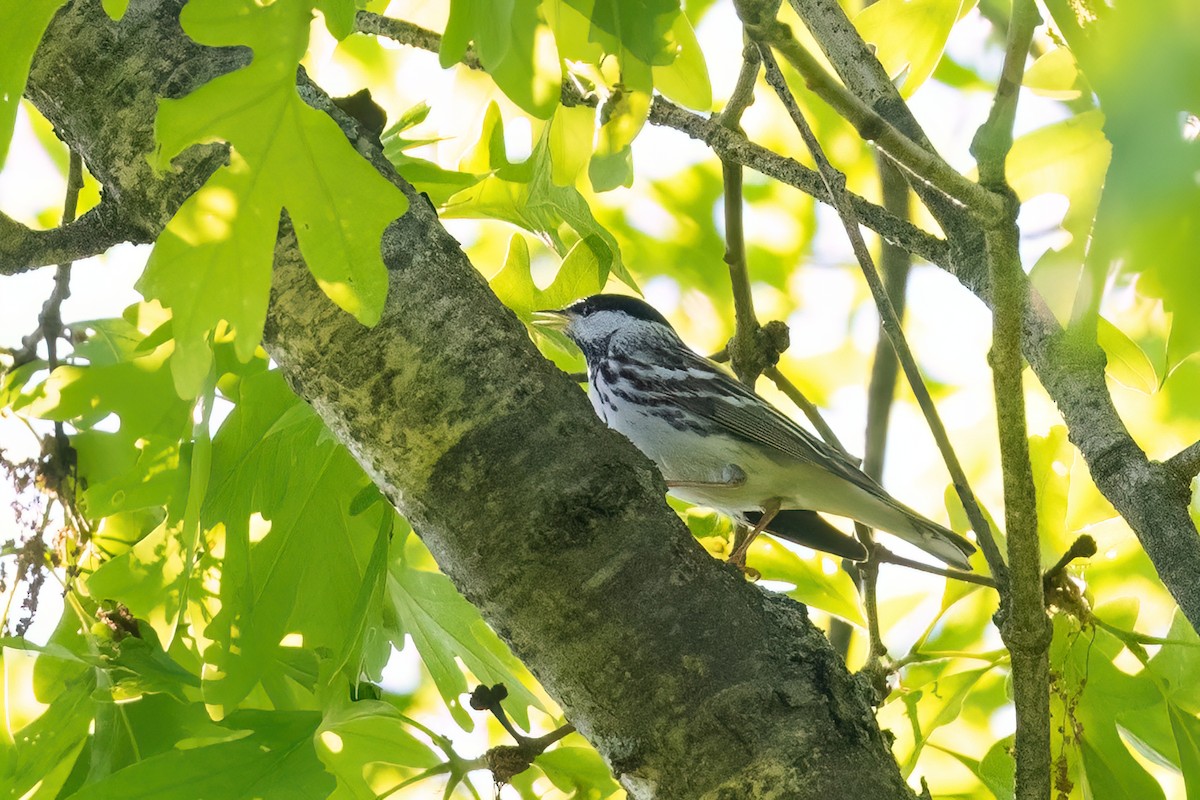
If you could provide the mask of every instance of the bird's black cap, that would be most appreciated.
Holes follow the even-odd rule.
[[[609,294],[596,294],[578,301],[564,310],[584,317],[602,311],[615,311],[624,313],[632,318],[655,322],[670,328],[670,324],[664,316],[648,303],[638,298],[623,295]]]

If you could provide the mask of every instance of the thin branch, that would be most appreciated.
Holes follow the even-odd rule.
[[[881,484],[890,416],[898,378],[899,364],[894,348],[890,345],[886,332],[880,323],[868,391],[863,472]],[[877,601],[878,562],[873,533],[868,526],[856,522],[855,531],[871,556],[852,573],[862,590],[870,644],[870,658],[881,659],[887,655],[879,628]],[[885,242],[881,249],[881,264],[886,292],[899,317],[903,318],[908,277],[911,265],[910,254]],[[902,219],[910,215],[909,189],[903,175],[884,154],[880,153],[877,158],[884,207]]]
[[[650,124],[671,128],[706,143],[720,158],[740,164],[795,188],[826,204],[832,204],[826,188],[817,173],[794,160],[775,153],[746,139],[742,134],[724,127],[717,121],[686,110],[659,96],[654,96],[648,118]],[[863,223],[886,240],[929,262],[953,272],[953,264],[947,242],[887,213],[883,208],[857,195],[850,195],[854,210]],[[356,20],[356,31],[384,36],[403,44],[434,52],[440,49],[441,35],[412,24],[359,10]],[[584,98],[569,82],[564,85],[564,105],[594,104],[594,99]],[[462,62],[473,69],[482,69],[469,48]]]
[[[933,151],[912,140],[856,96],[824,69],[813,55],[798,42],[787,27],[776,21],[760,30],[760,41],[775,48],[804,77],[807,87],[824,100],[858,132],[863,139],[874,144],[898,165],[918,180],[934,188],[969,211],[982,222],[992,219],[1004,209],[998,197],[978,184],[964,177]]]
[[[833,430],[824,419],[815,405],[776,367],[772,367],[764,371],[764,375],[772,381],[781,392],[802,411],[824,441],[834,447],[853,460],[856,460],[846,449]]]
[[[1084,534],[1076,538],[1070,547],[1050,569],[1046,570],[1042,577],[1044,591],[1048,591],[1052,584],[1057,581],[1065,569],[1072,561],[1082,558],[1089,558],[1095,555],[1097,551],[1097,544],[1092,536]]]
[[[758,337],[760,327],[754,309],[744,237],[743,210],[744,203],[742,166],[734,161],[722,158],[726,251],[724,259],[729,268],[735,314],[735,332],[727,347],[732,369],[742,382],[752,387],[764,367],[778,359],[778,352],[765,352]],[[747,45],[734,91],[725,109],[718,117],[719,124],[730,130],[738,130],[742,113],[753,101],[754,86],[760,69],[760,60],[756,48]]]
[[[113,200],[105,200],[75,221],[64,219],[62,226],[47,230],[34,230],[0,212],[0,275],[15,275],[40,267],[86,259],[103,253],[115,245],[126,242],[143,244],[154,241],[154,234],[143,230],[123,215],[119,203]]]
[[[993,295],[993,335],[989,359],[992,365],[1003,484],[1010,578],[1001,599],[1000,633],[1011,654],[1013,693],[1017,722],[1014,749],[1016,799],[1041,800],[1050,796],[1051,770],[1048,649],[1052,630],[1046,611],[1038,532],[1036,495],[1028,444],[1021,345],[1028,296],[1019,251],[1019,232],[1016,221],[1019,202],[1006,181],[1006,161],[1013,142],[1013,128],[1019,92],[1034,30],[1041,21],[1033,0],[1014,0],[1005,57],[991,111],[972,142],[972,152],[977,158],[982,185],[1008,200],[1006,211],[985,228],[985,244]]]
[[[876,544],[874,557],[879,563],[902,566],[919,571],[952,579],[997,589],[997,583],[993,578],[975,573],[932,565],[910,559],[896,554]]]
[[[58,367],[58,343],[64,332],[61,310],[62,303],[70,294],[71,261],[65,261],[57,265],[53,288],[49,297],[44,304],[39,319],[39,326],[47,348],[47,365],[50,372]],[[68,225],[75,220],[79,194],[83,186],[82,159],[77,150],[71,149],[69,155],[68,177],[63,210],[62,225]],[[58,457],[65,457],[69,444],[61,421],[56,421],[54,426]]]
[[[1174,455],[1165,462],[1166,466],[1188,484],[1200,473],[1200,441],[1197,441]]]
[[[845,177],[831,166],[790,91],[770,49],[763,44],[762,55],[768,81],[781,99],[813,155],[830,194],[834,199],[844,226],[881,316],[881,322],[891,341],[948,469],[993,575],[1001,586],[1006,582],[1007,570],[986,520],[969,486],[965,474],[903,334],[899,318],[886,293],[845,194]]]
[[[489,710],[516,742],[516,746],[497,746],[488,750],[483,759],[498,785],[510,782],[513,777],[528,768],[536,757],[542,754],[548,747],[576,730],[573,724],[568,723],[540,737],[528,737],[519,732],[512,724],[502,706],[501,702],[508,694],[507,688],[501,683],[490,687],[481,684],[476,687],[470,698],[470,706],[477,710]]]

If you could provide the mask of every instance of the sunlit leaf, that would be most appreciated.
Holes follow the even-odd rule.
[[[541,709],[541,703],[524,685],[526,671],[480,617],[478,611],[461,596],[445,576],[410,567],[403,561],[392,561],[387,584],[387,605],[384,617],[388,633],[396,646],[402,647],[406,633],[411,637],[439,692],[459,725],[470,731],[474,724],[470,714],[462,705],[461,698],[469,689],[466,677],[458,662],[459,658],[478,682],[490,685],[502,682],[509,691],[504,706],[521,727],[528,729],[530,707]]]
[[[1067,429],[1063,426],[1055,426],[1044,436],[1029,436],[1030,463],[1036,496],[1038,536],[1044,561],[1051,563],[1070,547],[1071,541],[1066,525],[1068,498],[1074,452],[1067,438]]]
[[[277,672],[284,636],[295,636],[306,650],[340,651],[349,633],[360,629],[354,617],[358,595],[376,539],[381,533],[380,515],[393,513],[381,504],[357,516],[349,514],[350,505],[367,480],[357,462],[329,436],[314,411],[292,394],[278,373],[270,372],[248,378],[241,384],[238,406],[214,437],[211,485],[202,515],[206,531],[220,524],[225,530],[220,589],[221,611],[208,625],[207,634],[215,643],[203,654],[207,663],[204,688],[206,702],[228,708],[239,702],[260,680]]]
[[[375,776],[387,778],[390,768],[396,773],[390,785],[395,785],[415,771],[434,767],[441,759],[427,746],[409,732],[406,719],[391,704],[375,701],[360,701],[339,707],[325,716],[317,733],[317,754],[327,768],[338,780],[338,789],[348,797],[374,800],[389,786],[380,784]]]
[[[180,100],[161,99],[154,126],[160,147],[154,162],[164,170],[179,152],[197,142],[224,140],[233,145],[237,157],[187,201],[159,238],[139,288],[173,310],[178,354],[171,367],[181,396],[195,396],[212,362],[206,338],[222,319],[233,329],[238,356],[246,362],[258,345],[265,318],[273,250],[281,210],[287,209],[305,259],[321,287],[336,303],[366,324],[373,324],[380,315],[387,284],[379,244],[384,227],[406,210],[404,195],[358,155],[332,119],[306,105],[295,90],[294,71],[307,46],[311,6],[302,1],[259,5],[246,0],[193,0],[181,12],[182,27],[197,41],[211,45],[249,45],[256,53],[250,65],[215,79]]]
[[[0,51],[6,55],[0,61],[0,166],[4,165],[9,148],[19,104],[24,91],[34,53],[45,31],[54,15],[66,0],[34,0],[28,3],[6,3],[0,6]]]
[[[786,547],[765,537],[759,537],[751,547],[746,564],[757,570],[765,580],[783,581],[796,586],[787,595],[806,604],[835,615],[862,627],[866,625],[856,586],[848,574],[839,568],[833,558],[817,553],[803,559]]]
[[[547,40],[551,32],[539,21],[539,0],[504,0],[500,5],[487,0],[452,0],[440,51],[442,67],[448,67],[461,60],[469,43],[474,42],[479,61],[509,98],[527,112],[541,118],[549,118],[559,100],[560,88],[557,56],[550,56],[554,46]]]
[[[1097,342],[1104,351],[1107,358],[1106,371],[1117,381],[1127,387],[1150,395],[1158,389],[1160,382],[1153,364],[1138,344],[1105,318],[1099,317],[1097,329]]]
[[[76,658],[64,659],[50,653],[35,656],[35,651],[24,649],[23,642],[6,640],[0,643],[0,658],[6,690],[0,693],[0,711],[4,712],[2,729],[6,732],[0,742],[0,785],[9,789],[13,797],[23,797],[40,783],[49,794],[66,781],[77,756],[87,737],[95,706],[90,694],[95,686],[95,672]],[[49,705],[36,718],[14,730],[9,726],[25,712],[19,707],[29,699],[7,690],[17,669],[15,661],[22,660],[28,665],[33,659],[59,662],[61,679],[54,696],[43,698]]]
[[[1026,70],[1023,80],[1024,85],[1040,95],[1054,99],[1063,100],[1073,99],[1081,95],[1079,70],[1074,57],[1069,48],[1059,47],[1043,54]]]
[[[915,767],[917,760],[929,737],[936,729],[953,721],[961,712],[964,700],[980,679],[990,671],[991,666],[946,675],[917,689],[897,693],[879,710],[880,725],[891,729],[898,737],[891,748],[901,766],[902,774],[909,775]]]
[[[488,109],[479,141],[463,159],[462,170],[475,173],[491,173],[477,184],[455,195],[448,203],[443,216],[450,218],[490,218],[508,222],[546,238],[558,254],[565,258],[578,240],[589,240],[602,268],[601,286],[609,271],[628,285],[635,286],[622,261],[617,241],[595,218],[583,196],[572,186],[558,186],[553,182],[549,128],[539,139],[530,158],[520,164],[511,164],[504,148],[503,125],[498,107],[493,104]]]
[[[310,712],[241,711],[226,719],[222,725],[243,735],[238,739],[191,749],[174,749],[146,759],[117,772],[107,779],[86,786],[73,796],[82,800],[194,800],[199,797],[283,799],[296,800],[323,800],[334,787],[334,778],[324,770],[313,746],[313,736],[321,717]]]
[[[698,110],[708,110],[712,104],[712,88],[705,59],[691,24],[686,15],[681,12],[675,19],[669,35],[677,48],[677,56],[668,66],[652,66],[654,88],[664,96],[684,106]]]
[[[1085,253],[1112,149],[1101,128],[1105,119],[1099,111],[1090,111],[1042,128],[1017,138],[1006,163],[1006,173],[1010,184],[1023,202],[1047,193],[1061,194],[1067,198],[1068,205],[1061,227],[1070,237],[1069,242],[1057,250],[1048,251],[1031,270],[1031,279],[1061,320],[1068,320],[1079,290]],[[1083,292],[1102,291],[1104,282],[1083,284]]]
[[[537,757],[535,764],[560,791],[573,793],[573,797],[603,799],[619,793],[620,788],[614,780],[608,766],[594,749],[574,746],[559,746]]]
[[[1200,6],[1188,0],[1164,0],[1158,3],[1089,4],[1088,14],[1079,14],[1075,4],[1064,0],[1048,0],[1046,7],[1100,101],[1105,116],[1104,133],[1113,144],[1113,155],[1098,216],[1091,260],[1106,271],[1112,266],[1139,276],[1138,289],[1146,295],[1162,299],[1165,310],[1173,313],[1172,334],[1177,355],[1200,351],[1200,316],[1193,298],[1200,296],[1200,276],[1190,265],[1200,246],[1200,187],[1194,177],[1200,169],[1200,143],[1185,136],[1185,116],[1200,111],[1200,82],[1191,74],[1179,75],[1177,65],[1193,58],[1200,47]],[[1104,274],[1093,279],[1102,285]]]
[[[854,23],[865,40],[875,46],[875,53],[893,80],[904,74],[901,92],[904,97],[911,96],[935,70],[954,23],[974,7],[974,0],[881,0],[867,6],[854,18]]]

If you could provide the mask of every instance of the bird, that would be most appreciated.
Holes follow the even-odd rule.
[[[864,560],[868,554],[863,544],[823,519],[818,512],[848,518],[904,539],[955,569],[971,570],[968,558],[976,549],[969,540],[903,505],[860,469],[850,456],[821,441],[710,360],[688,347],[663,315],[639,297],[603,293],[591,295],[562,308],[534,313],[535,326],[560,331],[581,350],[586,362],[589,399],[597,415],[608,426],[626,437],[657,465],[671,494],[689,503],[712,508],[752,527],[751,534],[730,560],[743,559],[750,540],[760,532],[852,560]]]

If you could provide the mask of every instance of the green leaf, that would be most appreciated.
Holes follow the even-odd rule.
[[[379,793],[374,787],[382,782],[368,780],[368,776],[374,777],[388,768],[402,768],[392,785],[398,784],[412,770],[429,769],[442,761],[428,746],[408,732],[406,718],[388,703],[376,701],[360,701],[343,705],[327,713],[317,732],[317,754],[329,771],[337,778],[339,791],[351,797],[363,800],[375,800]]]
[[[182,525],[164,522],[126,552],[105,562],[87,580],[88,593],[97,600],[120,600],[137,618],[146,620],[160,639],[169,641],[173,636],[181,607],[186,584],[187,546],[182,537]]]
[[[1057,676],[1052,704],[1052,747],[1055,752],[1066,752],[1070,779],[1085,782],[1094,797],[1162,799],[1163,794],[1158,782],[1135,760],[1121,736],[1120,728],[1129,728],[1146,742],[1161,739],[1143,722],[1165,720],[1164,699],[1156,683],[1147,672],[1130,675],[1116,667],[1112,661],[1124,645],[1103,629],[1081,630],[1074,621],[1059,615],[1054,618],[1054,635],[1050,651],[1050,664]],[[1096,611],[1098,617],[1118,620],[1117,627],[1132,628],[1137,608],[1130,603],[1122,607],[1111,604]],[[1154,746],[1161,753],[1166,747],[1160,743]],[[1084,734],[1075,739],[1078,729]]]
[[[147,694],[162,693],[173,697],[181,703],[189,701],[183,688],[200,686],[199,678],[181,667],[163,651],[152,630],[145,630],[142,638],[130,636],[112,644],[106,648],[102,663],[109,674],[111,685],[100,690],[106,696],[116,702],[131,700]]]
[[[1162,646],[1150,661],[1148,666],[1165,685],[1169,700],[1191,713],[1200,713],[1200,684],[1194,678],[1200,671],[1200,637],[1180,610],[1176,609],[1170,628],[1161,642]]]
[[[1138,278],[1139,292],[1163,301],[1164,309],[1173,314],[1172,333],[1176,355],[1200,351],[1200,313],[1194,300],[1200,293],[1200,274],[1193,267],[1194,254],[1200,250],[1200,189],[1194,177],[1200,169],[1200,144],[1185,138],[1182,114],[1200,110],[1200,83],[1189,74],[1184,80],[1165,80],[1182,63],[1194,58],[1200,44],[1200,6],[1190,0],[1162,0],[1156,3],[1089,4],[1089,13],[1081,15],[1069,0],[1048,0],[1046,7],[1080,65],[1105,114],[1104,133],[1113,145],[1112,165],[1107,173],[1089,260],[1104,272],[1093,277],[1098,286],[1103,285],[1110,265]]]
[[[334,779],[325,770],[313,745],[313,737],[321,718],[314,712],[240,711],[220,723],[231,731],[241,734],[241,738],[189,749],[173,749],[138,762],[101,781],[85,786],[72,797],[82,800],[192,800],[199,798],[282,800],[324,800],[335,787]]]
[[[1074,460],[1074,451],[1068,440],[1066,427],[1059,425],[1052,428],[1046,436],[1029,436],[1030,461],[1036,494],[1038,535],[1044,561],[1051,563],[1070,547],[1072,541],[1066,522],[1069,490],[1071,479],[1071,466]]]
[[[600,291],[604,284],[604,273],[598,252],[605,252],[605,245],[596,238],[580,240],[564,258],[554,281],[546,290],[539,290],[533,281],[528,247],[523,236],[516,234],[511,238],[504,268],[489,283],[497,296],[525,322],[532,320],[532,311],[561,308],[577,299]]]
[[[1200,797],[1200,720],[1193,714],[1187,713],[1174,704],[1169,702],[1168,707],[1172,729],[1178,749],[1179,766],[1184,778],[1188,797]]]
[[[1011,186],[1023,202],[1044,194],[1051,193],[1065,196],[1069,203],[1061,228],[1071,236],[1069,243],[1056,251],[1048,251],[1031,270],[1031,279],[1061,320],[1068,320],[1080,286],[1081,270],[1112,149],[1101,130],[1105,118],[1099,111],[1090,111],[1038,129],[1016,139],[1006,165],[1006,173]],[[1093,290],[1090,282],[1082,287],[1086,291]],[[1095,285],[1097,292],[1104,283],[1102,279]]]
[[[989,666],[941,676],[917,688],[895,693],[879,711],[879,722],[881,727],[892,731],[897,736],[892,748],[903,773],[907,777],[916,766],[917,760],[929,737],[938,728],[955,720],[962,711],[964,700],[980,680],[993,668]]]
[[[579,240],[588,240],[601,265],[601,286],[610,271],[630,287],[637,287],[624,265],[616,238],[597,222],[583,196],[572,186],[559,186],[554,183],[550,139],[551,126],[547,126],[528,160],[520,164],[511,164],[505,152],[502,121],[498,107],[492,103],[487,111],[479,140],[459,166],[468,173],[490,173],[483,180],[453,197],[441,216],[448,218],[487,218],[505,221],[545,238],[563,259]]]
[[[59,672],[53,698],[40,698],[49,705],[39,716],[8,735],[11,723],[24,703],[21,692],[0,691],[0,708],[4,722],[0,727],[4,734],[0,741],[0,786],[6,787],[13,797],[28,797],[35,786],[40,786],[43,796],[53,796],[66,780],[77,757],[86,740],[96,705],[91,696],[95,683],[95,671],[65,652],[60,658],[52,648],[36,656],[38,667],[47,661],[54,662]],[[6,684],[12,681],[15,660],[35,658],[33,652],[12,646],[16,641],[6,639],[0,651],[0,664]]]
[[[1107,358],[1106,371],[1113,379],[1125,386],[1148,395],[1154,393],[1160,387],[1160,381],[1154,366],[1139,345],[1117,327],[1101,316],[1098,320],[1097,335],[1097,342],[1104,351]]]
[[[12,137],[18,106],[23,95],[34,53],[55,13],[64,4],[66,0],[33,0],[25,3],[10,2],[0,5],[0,52],[5,54],[0,61],[0,168],[4,165]]]
[[[621,789],[613,779],[611,770],[596,751],[590,747],[560,746],[538,756],[534,762],[556,788],[572,797],[602,800],[618,793]]]
[[[1066,47],[1058,47],[1041,55],[1026,71],[1023,78],[1023,85],[1038,94],[1052,99],[1067,100],[1075,99],[1081,95],[1080,74],[1075,58],[1070,49]]]
[[[357,7],[355,0],[316,0],[315,6],[324,16],[327,28],[330,34],[340,41],[344,39],[354,32]]]
[[[542,709],[541,702],[525,687],[531,680],[526,671],[479,615],[478,611],[461,596],[445,576],[407,566],[407,561],[393,560],[389,571],[384,621],[389,637],[397,648],[403,648],[405,634],[409,635],[456,722],[465,729],[472,730],[474,719],[461,704],[460,697],[468,691],[468,683],[458,660],[469,670],[477,681],[491,685],[503,682],[509,693],[503,705],[521,728],[529,729],[529,707]]]
[[[711,83],[705,59],[691,24],[684,12],[675,17],[669,36],[676,51],[676,57],[669,65],[652,67],[654,88],[666,97],[686,107],[701,111],[708,111],[713,103]]]
[[[129,0],[102,0],[102,6],[108,16],[114,20],[119,20],[124,16],[129,4]]]
[[[595,130],[595,110],[582,106],[559,106],[550,122],[548,140],[553,184],[557,186],[573,186],[578,176],[591,157]]]
[[[951,30],[956,22],[975,6],[974,0],[881,0],[866,7],[853,20],[864,40],[875,45],[875,53],[890,77],[897,80],[903,74],[904,80],[900,87],[902,96],[910,98],[933,72],[940,59]]]
[[[440,51],[440,62],[444,69],[461,60],[472,40],[480,63],[504,93],[522,109],[536,117],[548,119],[558,104],[561,94],[560,69],[548,30],[539,18],[539,0],[452,0]]]
[[[303,103],[295,88],[295,70],[307,47],[312,5],[301,1],[263,5],[244,0],[191,0],[180,17],[185,31],[202,44],[250,46],[255,52],[251,65],[215,79],[180,100],[161,100],[155,126],[159,147],[154,163],[165,169],[175,156],[194,143],[223,139],[236,150],[230,165],[217,172],[201,190],[187,200],[159,238],[138,289],[172,309],[178,352],[172,367],[180,396],[196,396],[212,361],[206,340],[221,320],[227,321],[234,334],[237,357],[246,362],[258,346],[265,317],[273,251],[281,210],[288,210],[304,258],[326,294],[366,325],[379,320],[386,290],[386,275],[379,248],[383,229],[407,209],[405,196],[356,153],[334,121]]]
[[[588,40],[599,42],[607,54],[622,54],[624,50],[648,65],[669,65],[675,57],[669,37],[680,11],[680,0],[562,0],[589,20],[591,24]]]
[[[988,751],[982,760],[977,760],[965,755],[932,743],[928,746],[950,755],[968,768],[992,794],[996,800],[1012,800],[1014,796],[1015,763],[1010,752],[1013,747],[1014,737],[1010,736],[996,742]]]
[[[293,395],[278,372],[266,372],[243,379],[238,390],[237,405],[213,439],[212,476],[202,515],[204,531],[224,526],[224,558],[221,571],[220,610],[204,632],[214,642],[204,653],[206,664],[204,690],[206,703],[232,708],[263,678],[282,675],[280,658],[288,654],[282,643],[285,636],[298,637],[305,652],[327,650],[338,654],[361,628],[359,594],[381,526],[381,516],[395,513],[382,503],[354,516],[349,507],[368,480],[352,456],[334,441],[312,409]]]
[[[786,547],[765,537],[760,537],[752,544],[746,563],[760,572],[763,579],[783,581],[795,585],[787,595],[801,602],[844,619],[862,627],[867,626],[856,587],[848,574],[838,568],[830,557],[815,553],[808,558],[802,558]],[[832,570],[827,565],[835,565]]]

